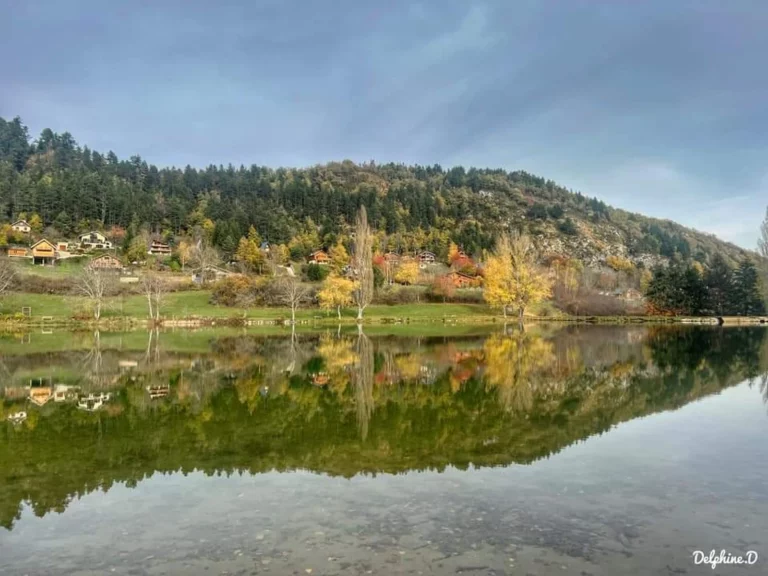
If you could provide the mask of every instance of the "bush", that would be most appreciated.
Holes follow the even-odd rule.
[[[574,222],[570,218],[566,218],[565,220],[558,225],[558,229],[564,234],[574,236],[578,234],[578,229]]]
[[[308,264],[305,268],[305,273],[308,280],[312,282],[322,282],[328,276],[330,272],[330,267],[316,264]]]
[[[389,305],[414,303],[422,300],[423,289],[418,287],[392,286],[384,290],[380,291],[376,296],[376,303]]]

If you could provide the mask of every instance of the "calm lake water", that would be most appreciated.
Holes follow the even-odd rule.
[[[0,574],[154,575],[195,574],[525,574],[615,575],[620,574],[768,574],[768,339],[763,328],[531,327],[527,331],[405,326],[397,336],[382,331],[260,334],[243,331],[18,334],[0,337]],[[692,553],[714,549],[736,555],[759,554],[753,566],[696,566]]]

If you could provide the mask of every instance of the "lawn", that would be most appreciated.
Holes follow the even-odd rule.
[[[484,304],[449,304],[415,303],[398,305],[372,305],[365,310],[365,318],[375,320],[419,320],[428,321],[459,318],[497,316]],[[72,296],[9,293],[0,302],[0,313],[8,315],[20,314],[23,307],[31,307],[32,319],[48,316],[59,318],[69,318],[88,311],[88,302],[85,298]],[[162,317],[169,318],[201,317],[208,318],[230,318],[243,316],[243,309],[211,305],[209,291],[183,291],[167,294],[163,300]],[[138,295],[111,298],[102,313],[105,318],[131,317],[141,319],[147,317],[147,305],[145,297]],[[247,310],[247,318],[271,320],[290,318],[290,310],[285,308],[255,308]],[[300,309],[297,313],[297,320],[335,320],[335,313],[326,314],[323,310],[314,307]],[[342,314],[345,321],[353,320],[357,314],[354,309],[346,309]]]

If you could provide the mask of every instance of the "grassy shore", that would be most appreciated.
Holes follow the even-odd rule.
[[[161,316],[167,325],[182,325],[186,321],[201,324],[221,323],[284,324],[291,318],[288,308],[233,308],[212,304],[210,291],[195,290],[169,293],[164,298]],[[76,327],[93,325],[89,302],[85,297],[24,293],[8,293],[0,300],[0,313],[5,319],[0,328],[11,329],[17,326],[46,323]],[[500,313],[483,304],[425,303],[390,305],[370,305],[365,312],[365,324],[396,324],[401,323],[430,324],[483,324],[505,322]],[[568,316],[559,311],[549,301],[528,310],[526,320],[605,324],[666,323],[718,323],[714,318],[656,317],[648,316]],[[140,294],[109,299],[102,311],[101,326],[114,328],[145,324],[148,318],[146,298]],[[342,311],[341,321],[334,312],[328,313],[315,307],[300,308],[296,313],[297,322],[306,325],[347,325],[356,323],[356,311],[350,308]],[[725,325],[733,325],[766,323],[767,318],[724,318]],[[22,316],[22,309],[31,308],[31,317]],[[510,317],[507,321],[514,324],[516,318]]]
[[[241,319],[271,321],[282,321],[290,319],[290,310],[286,308],[251,308],[247,310],[214,305],[210,301],[211,292],[202,290],[170,293],[163,298],[162,316],[168,320],[193,318],[216,319]],[[415,303],[398,305],[370,305],[365,312],[366,322],[385,322],[395,320],[422,321],[491,321],[499,315],[483,304],[451,304]],[[0,305],[0,314],[20,320],[23,307],[31,308],[31,320],[41,321],[44,317],[56,321],[63,321],[78,318],[86,321],[90,309],[88,300],[82,297],[72,296],[10,293],[4,296]],[[144,320],[147,316],[147,303],[145,297],[137,295],[109,299],[102,312],[102,319],[127,319]],[[297,320],[339,323],[335,313],[329,313],[313,307],[298,309]],[[351,309],[342,310],[342,323],[355,322],[356,311]]]

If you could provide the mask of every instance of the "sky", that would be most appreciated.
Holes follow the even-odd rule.
[[[339,160],[455,165],[526,170],[624,209],[674,220],[753,249],[768,200],[768,81],[764,60],[768,52],[768,1],[759,0],[607,0],[467,1],[256,0],[246,1],[0,0],[0,117],[20,116],[35,137],[44,128],[71,132],[79,143],[123,157],[138,154],[153,164],[202,167],[212,164],[302,166]]]

